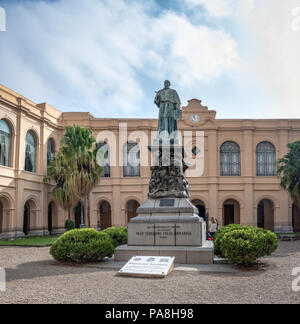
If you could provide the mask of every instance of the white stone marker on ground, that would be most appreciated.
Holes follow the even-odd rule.
[[[119,275],[126,276],[135,277],[158,278],[162,278],[166,277],[169,273],[173,271],[174,267],[174,263],[175,257],[155,256],[136,256],[131,258],[129,262],[119,271]]]

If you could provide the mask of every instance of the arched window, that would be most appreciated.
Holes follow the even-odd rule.
[[[55,157],[56,149],[54,140],[51,137],[48,141],[47,148],[47,165],[49,165],[52,159]]]
[[[9,167],[10,165],[10,160],[11,142],[11,130],[7,123],[3,120],[0,120],[0,165]]]
[[[123,161],[124,165],[123,169],[124,173],[124,177],[139,177],[140,175],[140,151],[139,146],[137,143],[133,142],[129,142],[124,145],[123,152]]]
[[[25,157],[25,171],[32,172],[36,172],[36,138],[33,132],[29,131],[26,136],[26,140]]]
[[[241,175],[240,154],[240,149],[239,145],[234,142],[226,142],[221,146],[220,153],[220,172],[221,176],[239,176]]]
[[[103,177],[108,178],[111,176],[110,171],[110,150],[109,145],[105,142],[99,142],[97,145],[98,152],[97,153],[97,162],[102,166],[104,170]]]
[[[276,155],[275,148],[273,144],[269,142],[263,142],[258,145],[257,144],[256,153],[256,175],[259,176],[275,176],[276,174]]]

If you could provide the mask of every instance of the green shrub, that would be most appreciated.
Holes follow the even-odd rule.
[[[109,235],[113,241],[114,243],[114,247],[116,247],[122,245],[127,244],[127,228],[125,227],[110,227],[112,228],[108,228],[102,231],[102,233],[105,233]]]
[[[225,257],[222,253],[221,247],[221,243],[224,236],[227,232],[229,232],[233,230],[240,229],[241,227],[241,225],[236,224],[232,224],[227,226],[222,227],[216,231],[214,238],[214,253],[219,256],[224,258]]]
[[[259,229],[251,227],[242,227],[239,229],[232,230],[226,232],[223,237],[221,241],[221,247],[222,255],[226,257],[230,263],[240,265],[250,266],[254,264],[258,259],[265,256],[270,255],[277,249],[278,245],[278,241],[277,236],[273,232],[262,229]]]
[[[114,249],[113,242],[109,235],[104,233],[100,233],[93,229],[77,229],[66,232],[51,246],[50,253],[56,261],[67,262],[81,263],[94,262],[99,261],[106,257],[112,257]]]
[[[69,231],[75,229],[75,225],[74,221],[70,220],[66,220],[65,225],[66,232],[67,231]]]

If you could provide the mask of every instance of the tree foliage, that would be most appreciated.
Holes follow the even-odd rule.
[[[53,191],[53,195],[60,206],[64,209],[69,211],[69,219],[70,217],[70,209],[77,203],[78,199],[73,189],[76,181],[73,174],[71,165],[72,161],[69,161],[66,156],[65,157],[61,151],[59,151],[55,158],[53,158],[48,167],[47,172],[47,177],[45,177],[44,182],[47,183],[54,181],[56,184]]]
[[[84,204],[88,213],[88,221],[90,226],[89,210],[87,205],[89,198],[89,194],[95,185],[100,181],[103,171],[102,167],[97,164],[96,157],[97,153],[96,146],[96,142],[90,130],[74,125],[66,128],[66,131],[61,143],[60,149],[57,155],[50,163],[48,167],[47,176],[44,181],[47,182],[54,180],[56,184],[53,192],[57,201],[64,209],[68,209],[70,215],[70,209],[76,205],[80,201]]]
[[[294,202],[300,207],[300,141],[288,144],[289,152],[282,158],[278,160],[278,168],[277,173],[281,180],[280,184],[283,189],[289,192]]]

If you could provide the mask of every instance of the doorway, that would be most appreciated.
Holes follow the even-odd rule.
[[[233,199],[228,199],[230,200],[226,200],[223,205],[223,222],[224,226],[226,226],[232,224],[240,224],[240,206],[239,202]]]
[[[292,209],[292,223],[293,221],[292,227],[293,225],[294,232],[300,232],[300,211],[299,207],[295,204],[293,204]]]
[[[234,205],[224,205],[224,225],[226,226],[232,224],[234,224]]]
[[[135,200],[132,200],[128,201],[126,206],[127,215],[127,219],[128,223],[130,222],[131,218],[133,218],[137,216],[137,209],[139,208],[140,204]]]
[[[110,204],[106,201],[102,201],[100,204],[100,211],[99,226],[101,230],[104,230],[112,226],[111,217],[111,208]]]
[[[197,200],[193,200],[192,203],[196,208],[197,206],[198,212],[198,216],[203,218],[206,222],[208,222],[205,203],[203,201],[196,199]]]
[[[81,202],[79,202],[74,211],[75,221],[75,228],[80,229],[81,223],[81,215],[83,212],[83,217],[84,223],[82,224],[85,224],[85,216],[84,207]]]
[[[267,199],[264,199],[259,202],[257,209],[257,226],[264,229],[274,231],[274,204],[271,200]]]
[[[30,230],[30,206],[29,202],[25,202],[27,203],[24,206],[24,212],[23,227],[23,231],[25,235],[29,235],[28,234]]]
[[[52,215],[53,217],[52,213],[53,213],[52,205],[51,202],[48,206],[48,230],[50,234],[51,234],[53,227],[53,220]]]

